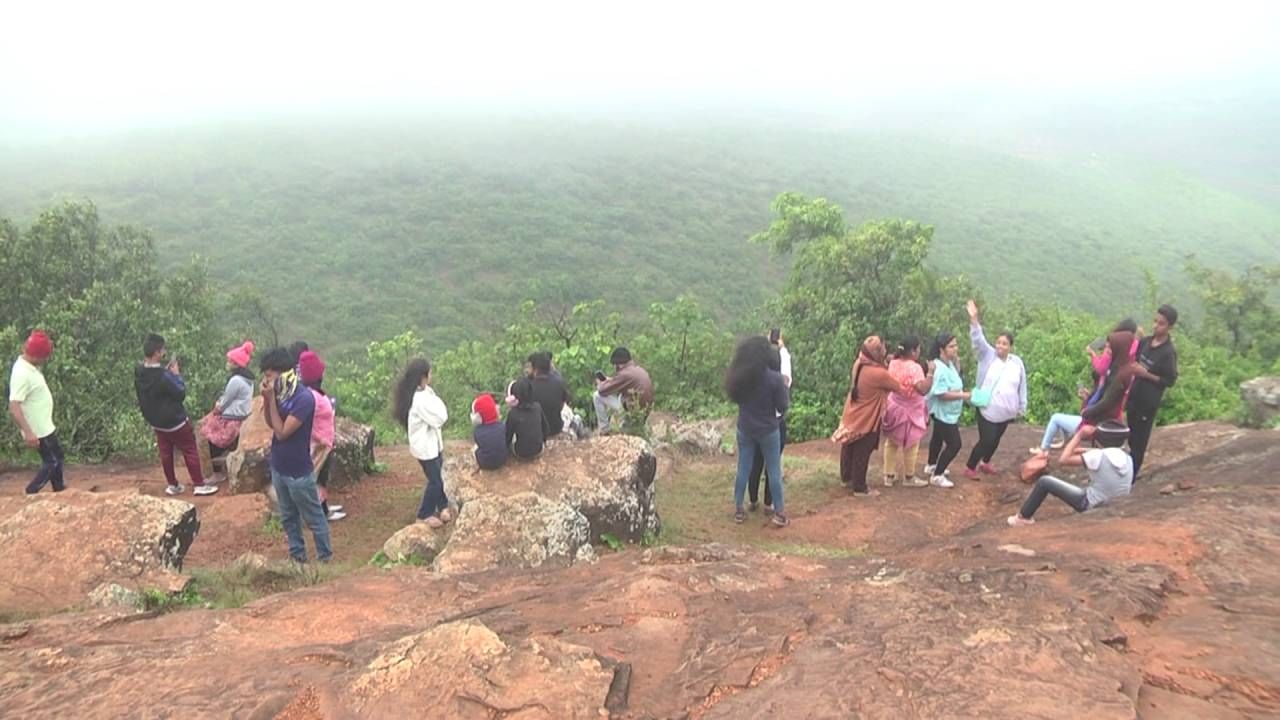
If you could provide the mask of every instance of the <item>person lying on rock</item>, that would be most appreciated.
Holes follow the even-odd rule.
[[[448,418],[448,408],[431,386],[432,370],[430,363],[426,359],[418,358],[409,362],[394,391],[394,417],[407,430],[411,453],[419,461],[427,481],[416,519],[434,529],[440,528],[453,519],[443,481],[443,456],[444,442],[442,429]]]
[[[1130,433],[1125,425],[1115,420],[1102,421],[1092,432],[1077,432],[1063,450],[1059,462],[1060,466],[1085,466],[1089,476],[1088,488],[1083,488],[1049,475],[1039,477],[1019,513],[1008,517],[1007,521],[1010,526],[1028,525],[1034,523],[1033,517],[1046,497],[1052,495],[1062,500],[1078,512],[1093,509],[1115,498],[1127,496],[1131,488],[1133,467],[1131,457],[1122,449]],[[1099,447],[1087,450],[1080,450],[1080,443],[1090,434]]]

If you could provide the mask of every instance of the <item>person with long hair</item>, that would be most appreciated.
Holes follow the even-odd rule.
[[[741,341],[726,372],[724,386],[727,396],[738,405],[737,440],[738,465],[734,488],[735,522],[742,523],[746,518],[744,502],[752,462],[758,448],[763,455],[774,512],[771,522],[778,527],[785,527],[789,522],[785,513],[783,493],[779,418],[789,408],[789,392],[782,374],[770,366],[777,354],[766,337],[752,336]]]
[[[1007,523],[1013,527],[1034,524],[1034,515],[1046,497],[1050,495],[1057,497],[1077,512],[1085,512],[1117,498],[1129,495],[1133,481],[1133,463],[1129,455],[1124,452],[1123,446],[1129,435],[1129,429],[1117,420],[1106,420],[1099,424],[1094,435],[1099,448],[1083,450],[1078,447],[1084,436],[1078,432],[1063,449],[1060,466],[1085,466],[1089,476],[1088,487],[1080,487],[1049,475],[1039,477],[1018,513],[1007,518]]]
[[[927,403],[933,426],[925,472],[930,476],[930,484],[942,488],[950,488],[954,486],[947,474],[949,464],[959,453],[962,443],[958,425],[965,400],[972,395],[964,390],[958,366],[958,341],[953,334],[943,331],[935,338],[930,354],[934,376]]]
[[[877,449],[889,395],[902,387],[891,375],[887,369],[885,345],[879,336],[873,335],[866,338],[861,345],[851,370],[851,385],[845,399],[841,421],[831,439],[842,445],[840,468],[841,479],[857,496],[875,496],[880,492],[868,488],[866,478],[871,454]]]
[[[238,446],[239,432],[243,423],[252,413],[255,377],[249,367],[255,347],[253,342],[246,341],[226,353],[226,369],[229,376],[222,395],[215,403],[212,410],[200,423],[200,433],[208,443],[210,460],[213,472],[210,482],[216,485],[226,478],[226,455]]]
[[[512,455],[522,460],[532,460],[540,455],[550,434],[549,422],[540,404],[536,399],[533,380],[523,376],[512,384],[510,392],[515,401],[515,405],[509,409],[505,427],[505,441]]]
[[[989,392],[989,402],[983,407],[976,408],[979,439],[973,448],[966,464],[965,477],[974,480],[979,478],[979,471],[990,476],[997,472],[991,461],[1009,424],[1018,417],[1025,414],[1027,406],[1027,387],[1025,366],[1021,358],[1012,352],[1014,337],[1011,332],[1005,331],[998,335],[994,347],[987,341],[980,320],[979,310],[974,300],[967,301],[967,309],[970,319],[970,337],[978,363],[976,387]]]
[[[915,335],[908,335],[899,343],[889,364],[889,373],[901,386],[889,395],[882,428],[885,442],[884,459],[884,485],[891,488],[895,483],[899,457],[903,465],[903,487],[925,487],[929,484],[927,479],[915,477],[919,445],[927,430],[927,407],[925,398],[933,384],[933,368],[924,369],[920,362],[920,341]]]
[[[1054,413],[1046,426],[1038,452],[1042,455],[1047,455],[1056,436],[1060,433],[1069,438],[1081,432],[1091,435],[1093,427],[1106,420],[1122,420],[1125,402],[1129,389],[1141,366],[1132,360],[1129,351],[1135,334],[1127,330],[1120,330],[1110,333],[1107,340],[1111,359],[1110,366],[1103,375],[1100,389],[1091,397],[1085,400],[1086,406],[1080,414]]]
[[[407,430],[411,453],[419,462],[426,477],[426,484],[416,519],[437,530],[453,519],[443,481],[443,455],[444,443],[442,429],[448,418],[448,408],[431,387],[432,371],[430,363],[420,357],[409,362],[394,389],[393,402],[393,417]]]
[[[751,512],[755,512],[759,506],[761,478],[764,473],[765,461],[762,451],[757,446],[748,480],[748,507]],[[791,385],[790,372],[790,360],[779,334],[777,343],[771,341],[774,351],[770,356],[768,368],[782,373],[789,394]],[[787,427],[785,414],[779,413],[779,422],[780,454],[785,451],[787,440]],[[764,489],[764,506],[766,515],[772,515],[774,511],[771,491],[766,477]]]

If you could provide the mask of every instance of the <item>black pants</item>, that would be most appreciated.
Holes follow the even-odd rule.
[[[1047,496],[1052,495],[1060,499],[1078,512],[1087,511],[1089,507],[1086,490],[1082,488],[1049,475],[1039,477],[1020,510],[1020,516],[1025,519],[1032,519],[1035,513]]]
[[[748,492],[751,503],[755,505],[758,501],[761,477],[764,472],[764,462],[763,453],[757,448],[748,480]],[[785,448],[787,436],[786,416],[779,419],[780,447]],[[764,502],[766,506],[772,506],[773,502],[767,481],[764,488]]]
[[[65,489],[63,473],[64,463],[64,454],[55,432],[39,440],[38,449],[42,462],[41,466],[35,477],[27,486],[25,490],[27,494],[33,494],[38,492],[47,484],[52,484],[53,492],[59,492]]]
[[[962,442],[958,424],[951,424],[932,417],[933,429],[929,445],[928,464],[936,467],[932,475],[942,475],[946,470],[949,464],[960,452]]]
[[[854,492],[861,493],[868,493],[867,479],[866,481],[870,456],[878,447],[880,434],[878,430],[852,442],[841,446],[840,471],[842,482],[851,487]]]
[[[1138,478],[1140,470],[1150,439],[1154,424],[1156,413],[1155,409],[1146,414],[1130,409],[1127,415],[1127,419],[1129,427],[1129,435],[1128,439],[1133,466],[1133,479],[1135,483]]]
[[[994,423],[988,420],[979,412],[976,417],[979,431],[979,441],[973,448],[966,464],[967,468],[971,470],[975,469],[980,462],[988,464],[997,449],[1004,433],[1011,421],[1007,421],[1000,423]]]

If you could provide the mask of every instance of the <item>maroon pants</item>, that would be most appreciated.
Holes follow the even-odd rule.
[[[875,431],[851,443],[841,445],[840,472],[842,482],[850,487],[855,492],[864,493],[868,492],[867,475],[870,456],[877,449],[880,436],[879,431]]]
[[[175,447],[181,451],[193,485],[198,487],[204,484],[199,453],[192,424],[189,420],[177,429],[170,431],[155,430],[160,459],[167,483],[172,486],[178,484],[175,474],[174,453]]]

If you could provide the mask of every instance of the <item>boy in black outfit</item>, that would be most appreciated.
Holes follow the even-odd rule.
[[[1175,308],[1166,304],[1158,308],[1153,324],[1153,334],[1140,342],[1136,359],[1138,368],[1126,405],[1126,417],[1130,430],[1129,443],[1133,465],[1133,481],[1137,481],[1164,391],[1176,383],[1178,375],[1177,353],[1170,334],[1171,329],[1177,322],[1178,314]]]

